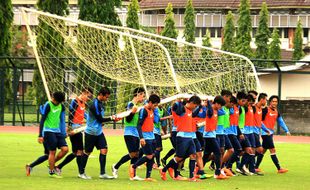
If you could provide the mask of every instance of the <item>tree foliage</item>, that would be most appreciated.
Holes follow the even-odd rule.
[[[297,24],[297,27],[294,34],[294,38],[293,43],[294,45],[293,60],[300,60],[304,55],[304,53],[302,47],[303,38],[302,33],[303,35],[302,31],[303,31],[302,25],[300,19]]]
[[[268,42],[271,35],[270,36],[270,31],[268,27],[269,12],[267,6],[266,2],[263,2],[260,13],[259,20],[259,24],[256,36],[255,37],[255,43],[257,47],[256,52],[256,58],[261,59],[267,59],[268,57]]]
[[[226,17],[226,23],[224,29],[224,38],[222,46],[222,50],[224,50],[230,52],[235,52],[235,32],[234,17],[231,11],[229,11]]]

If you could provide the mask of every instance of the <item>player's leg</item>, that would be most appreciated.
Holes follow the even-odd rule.
[[[228,139],[228,135],[224,135],[225,141],[225,148],[226,152],[224,154],[222,163],[222,167],[224,171],[227,176],[234,176],[234,175],[231,170],[226,167],[225,166],[232,156],[234,152],[234,149],[229,138]]]
[[[288,170],[284,168],[281,167],[277,156],[276,153],[276,149],[274,145],[273,136],[274,135],[270,135],[267,137],[268,145],[269,145],[268,148],[270,152],[271,158],[278,171],[278,173],[284,173],[288,172]]]
[[[256,147],[255,152],[256,150],[256,156],[255,169],[256,172],[261,172],[261,169],[260,171],[259,166],[264,156],[264,150],[260,141],[260,139],[259,134],[254,133],[255,143],[256,143]]]
[[[159,168],[160,166],[160,154],[163,149],[162,146],[163,148],[162,144],[162,140],[161,135],[155,134],[156,145],[155,156],[156,163],[154,165],[154,169],[161,169]]]
[[[219,143],[218,145],[218,140],[217,140],[214,138],[210,138],[209,141],[210,149],[213,153],[214,157],[215,169],[215,173],[214,178],[219,179],[227,179],[228,177],[222,174],[221,171],[221,161],[222,163],[221,158],[222,158],[221,153],[221,149]]]
[[[98,137],[97,141],[95,145],[98,151],[99,149],[100,151],[99,157],[100,169],[100,173],[99,178],[104,179],[114,179],[114,177],[107,174],[106,173],[106,159],[108,151],[108,148],[106,139],[104,134],[102,132]]]
[[[51,177],[55,177],[55,178],[59,175],[56,175],[54,168],[55,170],[56,147],[57,149],[57,138],[55,133],[49,132],[44,132],[44,141],[45,141],[49,151],[49,155],[48,159],[49,163],[49,176]]]
[[[82,179],[91,179],[91,177],[86,175],[85,170],[87,163],[89,155],[91,154],[94,148],[96,142],[98,138],[98,136],[96,136],[85,133],[84,139],[85,147],[85,151],[83,155],[82,153],[81,159],[79,171],[79,173],[78,177]]]
[[[32,169],[36,166],[42,163],[47,160],[48,160],[49,151],[48,150],[46,144],[46,142],[43,142],[44,151],[44,155],[43,155],[38,158],[33,162],[29,164],[26,164],[26,176],[30,176]]]
[[[166,166],[166,162],[168,158],[175,154],[175,148],[176,140],[176,136],[177,132],[176,131],[172,131],[171,134],[170,140],[173,148],[170,149],[167,153],[161,160],[161,162],[164,167]]]

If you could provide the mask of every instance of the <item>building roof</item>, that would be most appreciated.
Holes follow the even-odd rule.
[[[250,0],[252,10],[253,9],[260,9],[261,7],[262,2],[266,1],[268,8],[302,8],[306,7],[310,8],[310,0]],[[235,9],[239,8],[240,0],[193,0],[193,6],[196,8],[213,8],[224,9],[222,8],[229,9]],[[141,0],[140,4],[140,8],[145,10],[148,9],[163,9],[167,6],[168,2],[171,2],[174,8],[185,8],[186,6],[187,0],[168,0],[170,1],[164,0]]]
[[[12,4],[15,5],[35,5],[37,2],[37,0],[12,0]],[[77,1],[79,0],[69,0],[69,4],[77,4]]]

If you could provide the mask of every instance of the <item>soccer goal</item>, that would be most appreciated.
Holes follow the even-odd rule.
[[[186,94],[199,94],[207,96],[214,96],[219,94],[222,89],[227,89],[234,92],[242,90],[260,90],[259,80],[252,62],[244,56],[177,40],[150,33],[123,27],[105,25],[73,19],[22,7],[22,13],[25,20],[31,42],[48,98],[55,91],[64,91],[68,99],[79,94],[83,86],[91,87],[96,95],[101,86],[108,86],[112,92],[106,107],[109,114],[124,112],[127,102],[132,99],[132,90],[137,87],[143,87],[146,91],[147,96],[154,92],[165,98],[163,102],[167,103]],[[39,25],[32,27],[28,18],[29,14],[36,15]]]

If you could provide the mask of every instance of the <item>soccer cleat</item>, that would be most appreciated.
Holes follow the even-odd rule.
[[[58,175],[55,173],[51,173],[50,172],[49,177],[59,179],[60,179],[64,177]]]
[[[232,170],[225,168],[223,169],[226,175],[226,176],[230,176],[230,177],[235,175],[230,171]]]
[[[188,181],[193,182],[198,182],[202,181],[194,177],[190,178],[189,177]]]
[[[162,180],[166,181],[167,180],[166,173],[167,172],[163,172],[161,168],[159,171],[160,171],[160,175]]]
[[[133,168],[133,164],[131,164],[129,168],[129,174],[130,178],[134,178],[135,176],[135,169]]]
[[[247,171],[245,171],[241,168],[236,168],[236,172],[242,174],[242,175],[246,176],[249,175],[245,172]]]
[[[60,168],[56,167],[55,168],[55,173],[60,176],[62,172]]]
[[[161,162],[164,168],[166,165],[166,160],[165,159],[161,159]]]
[[[282,168],[278,170],[278,171],[279,174],[283,173],[287,173],[288,171],[288,169]]]
[[[113,178],[118,178],[118,169],[115,168],[115,164],[113,164],[111,168],[112,168],[112,175],[115,177]]]
[[[30,176],[32,169],[28,164],[25,166],[26,170],[26,176]]]
[[[251,173],[245,165],[244,165],[242,169],[249,175]]]
[[[144,181],[144,178],[140,178],[139,176],[135,176],[135,177],[129,179],[132,181]]]
[[[263,172],[260,168],[256,168],[255,171],[256,172]]]
[[[87,176],[84,172],[83,174],[79,174],[78,177],[79,178],[87,180],[93,179],[89,176]]]
[[[207,174],[202,174],[204,175],[200,175],[199,178],[200,179],[207,179],[213,177],[213,175],[208,174],[210,175]]]
[[[260,172],[255,172],[250,174],[258,176],[264,176],[264,174]]]
[[[186,181],[189,179],[180,175],[178,175],[178,176],[174,178],[174,180],[179,181]]]
[[[170,177],[173,179],[174,177],[174,169],[172,168],[168,168],[168,172]]]
[[[223,175],[222,173],[219,175],[214,175],[214,178],[220,180],[224,180],[229,178],[230,177]]]
[[[156,182],[158,180],[151,178],[145,178],[144,181],[152,182]]]
[[[115,179],[114,176],[111,176],[107,174],[100,174],[99,177],[101,179]]]

